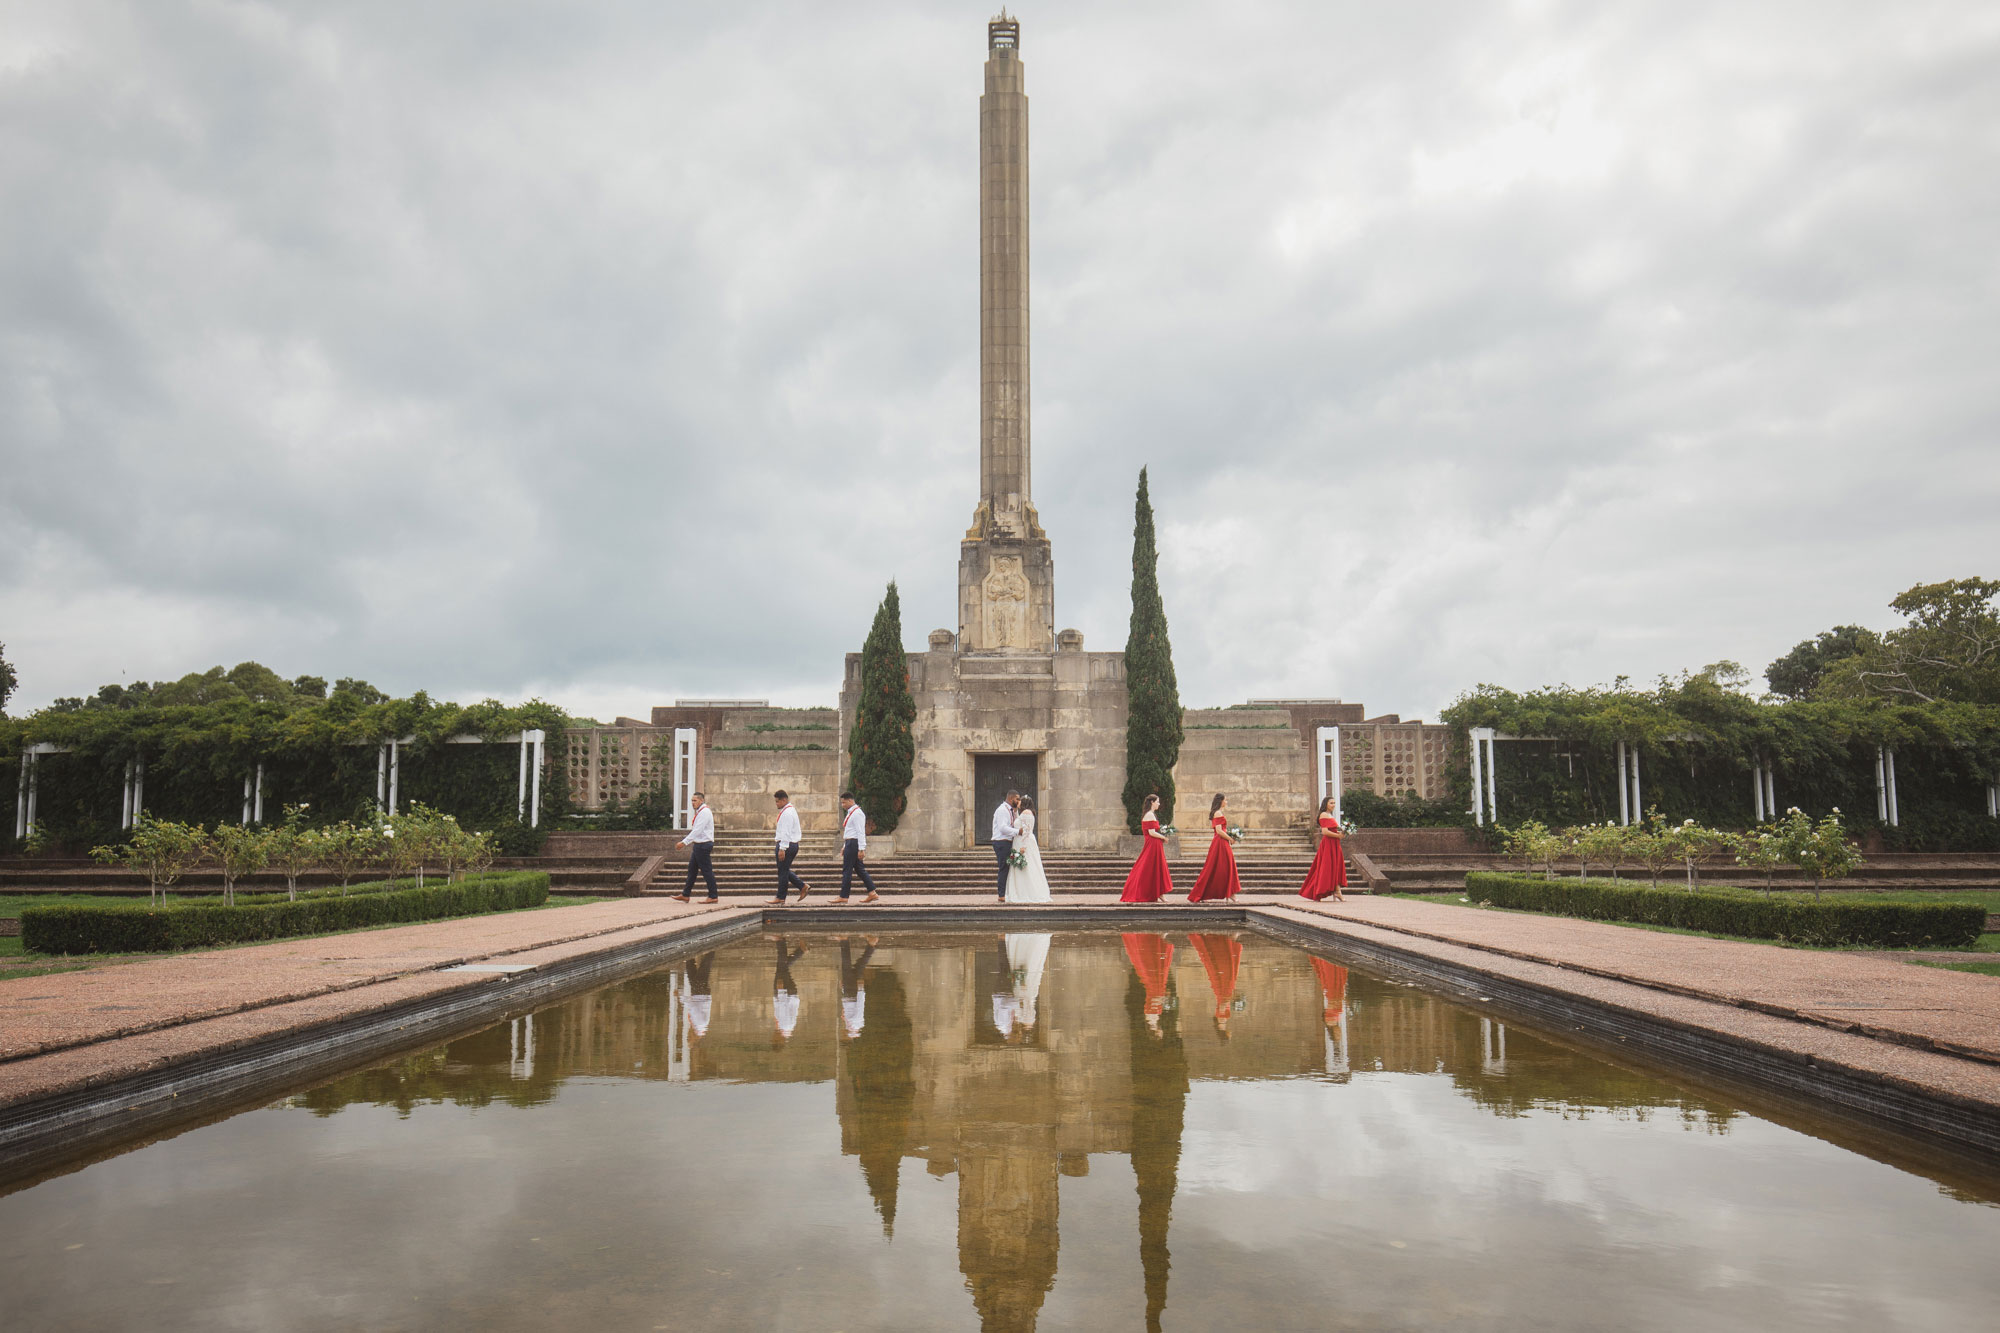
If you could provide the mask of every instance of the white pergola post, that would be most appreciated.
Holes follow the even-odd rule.
[[[1337,822],[1341,819],[1343,783],[1340,728],[1336,725],[1318,727],[1316,735],[1316,749],[1319,801],[1322,805],[1329,795],[1335,800],[1334,811]]]
[[[145,807],[144,790],[146,767],[143,753],[135,758],[133,797],[133,822],[135,826],[143,815]]]
[[[264,820],[264,762],[260,760],[257,765],[255,772],[255,781],[253,815],[253,822],[261,824]]]
[[[1890,826],[1898,826],[1900,822],[1895,763],[1895,749],[1891,747],[1885,751],[1887,821]]]
[[[390,814],[396,813],[399,803],[400,751],[400,740],[392,739],[389,744],[388,791],[388,809]]]
[[[244,777],[242,806],[241,811],[240,824],[246,826],[251,822],[252,802],[252,778],[247,772]]]
[[[1753,821],[1759,824],[1765,822],[1763,767],[1762,760],[1753,762],[1752,776],[1753,782]]]
[[[132,810],[134,761],[128,759],[124,769],[121,799],[121,830],[131,829],[133,814]]]
[[[29,806],[29,794],[30,772],[34,762],[34,756],[24,749],[17,784],[17,803],[15,832],[14,836],[18,839],[26,837],[31,817]]]
[[[378,765],[376,799],[378,815],[385,811],[387,790],[388,746],[384,743],[378,746]]]
[[[2000,784],[1988,784],[1986,789],[1988,810],[1989,817],[2000,818]]]
[[[697,730],[693,728],[676,728],[673,735],[671,758],[672,768],[672,790],[674,802],[676,828],[683,829],[690,827],[693,815],[692,796],[697,784]]]
[[[1888,823],[1889,812],[1885,766],[1885,752],[1883,747],[1877,746],[1875,768],[1878,814],[1878,821]]]
[[[1635,743],[1630,749],[1629,754],[1631,767],[1632,807],[1634,822],[1642,822],[1644,809],[1640,771],[1640,756],[1638,747]]]
[[[1767,762],[1764,769],[1764,790],[1766,815],[1768,819],[1775,820],[1778,813],[1775,794],[1775,786],[1774,765]]]

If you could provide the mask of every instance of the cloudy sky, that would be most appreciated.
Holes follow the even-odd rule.
[[[206,3],[0,0],[0,638],[23,679],[18,705],[242,660],[458,698],[542,696],[603,718],[698,694],[828,703],[887,581],[899,580],[909,645],[953,619],[956,546],[977,498],[976,146],[985,3]],[[1735,658],[1755,668],[1832,623],[1892,624],[1886,600],[1913,582],[1999,572],[2000,8],[1973,0],[1567,3],[1064,4],[1020,12],[1033,123],[1034,495],[1057,552],[1057,617],[1095,648],[1123,647],[1135,473],[1150,465],[1182,695],[1191,704],[1327,695],[1426,716],[1475,683],[1595,683]]]

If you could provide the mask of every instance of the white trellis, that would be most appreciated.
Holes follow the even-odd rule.
[[[1875,767],[1878,804],[1878,820],[1892,827],[1900,824],[1896,781],[1895,748],[1878,746],[1876,752],[1876,763]]]
[[[1763,823],[1775,819],[1778,812],[1775,793],[1774,765],[1760,757],[1753,764],[1752,772],[1753,784],[1753,808],[1756,823]]]
[[[546,733],[540,728],[497,738],[493,743],[518,745],[520,752],[517,787],[517,816],[531,827],[538,827]],[[415,743],[414,735],[389,739],[379,744],[376,801],[378,810],[391,814],[396,813],[400,804],[400,751],[402,746]],[[485,744],[488,738],[474,734],[463,734],[446,738],[446,744]]]

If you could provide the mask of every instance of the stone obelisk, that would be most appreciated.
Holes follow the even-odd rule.
[[[1003,13],[988,24],[989,51],[980,106],[981,492],[974,519],[961,545],[959,643],[961,652],[1045,654],[1054,648],[1052,557],[1032,502],[1030,477],[1028,107],[1019,48],[1020,24]]]

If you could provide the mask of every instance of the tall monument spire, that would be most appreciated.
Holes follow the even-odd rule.
[[[1025,536],[1034,525],[1030,479],[1028,105],[1019,50],[1020,23],[1003,12],[988,24],[988,50],[980,108],[981,438],[981,499],[994,527]]]
[[[1052,565],[1049,546],[1033,505],[1030,478],[1028,108],[1020,50],[1020,22],[1003,12],[987,25],[988,49],[980,107],[980,268],[981,410],[980,499],[962,547],[960,577],[960,644],[962,651],[1049,653],[1053,648]]]

